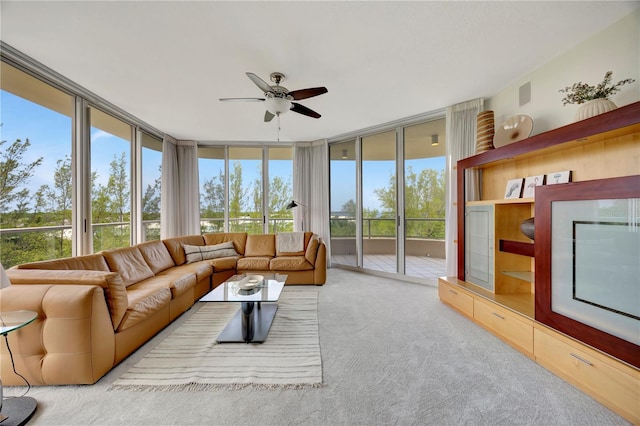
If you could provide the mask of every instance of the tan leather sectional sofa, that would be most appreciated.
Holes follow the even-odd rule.
[[[287,284],[324,284],[326,276],[326,247],[315,234],[308,232],[304,234],[304,248],[298,252],[279,252],[276,235],[248,235],[244,233],[230,233],[195,235],[148,242],[131,247],[110,250],[90,255],[25,264],[9,269],[7,273],[13,285],[0,291],[0,311],[31,310],[38,313],[38,318],[31,324],[8,335],[16,369],[33,385],[92,384],[189,308],[210,290],[237,273],[280,273],[288,275]],[[184,247],[202,246],[202,250],[230,241],[238,255],[188,262]],[[14,373],[5,342],[0,342],[0,376],[5,385],[24,385],[24,381]],[[198,257],[198,247],[191,258]]]

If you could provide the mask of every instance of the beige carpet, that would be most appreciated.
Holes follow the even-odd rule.
[[[239,303],[200,303],[198,311],[176,330],[147,354],[127,372],[114,382],[110,390],[118,389],[148,391],[164,390],[171,391],[253,387],[266,388],[292,388],[322,385],[322,366],[318,331],[317,292],[298,292],[285,290],[278,303],[278,309],[266,341],[261,344],[230,343],[218,344],[216,338],[239,308]]]

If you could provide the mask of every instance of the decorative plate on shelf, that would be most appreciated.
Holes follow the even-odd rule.
[[[533,126],[533,122],[530,116],[524,115],[517,115],[510,118],[500,125],[496,127],[494,139],[493,143],[495,148],[497,148],[528,138],[531,133]]]

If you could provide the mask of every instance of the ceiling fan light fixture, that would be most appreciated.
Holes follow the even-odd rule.
[[[285,113],[290,110],[292,104],[290,100],[284,98],[276,97],[267,97],[264,102],[266,109],[272,114],[277,116]]]

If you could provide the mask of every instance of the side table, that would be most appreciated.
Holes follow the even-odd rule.
[[[11,397],[4,400],[2,385],[0,380],[0,426],[22,426],[28,422],[35,412],[37,406],[37,402],[34,398],[22,396],[23,397]],[[29,324],[37,318],[37,313],[32,311],[21,310],[15,311],[0,312],[0,335],[6,339],[6,335]]]

